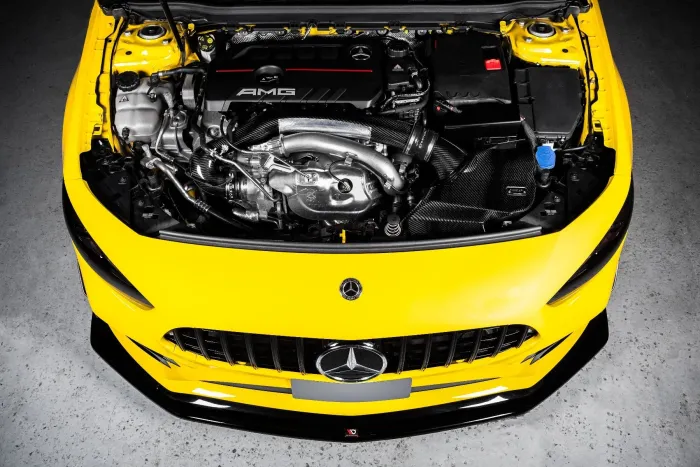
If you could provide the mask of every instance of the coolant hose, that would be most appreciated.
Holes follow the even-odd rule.
[[[206,74],[206,69],[201,67],[193,66],[183,66],[167,70],[163,70],[156,72],[151,75],[151,82],[157,82],[160,78],[164,78],[174,76],[180,74],[186,75],[187,74]]]
[[[202,212],[218,219],[223,222],[245,231],[252,231],[251,227],[236,220],[227,218],[215,210],[207,203],[202,200],[196,199],[189,194],[182,184],[177,178],[171,169],[160,159],[154,158],[152,161],[153,165],[166,175],[184,198],[194,205],[195,208]],[[244,209],[236,206],[233,210],[233,214],[239,217],[245,218],[246,214]]]

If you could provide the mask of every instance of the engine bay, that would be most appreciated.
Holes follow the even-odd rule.
[[[472,28],[333,30],[333,34],[310,34],[310,29],[267,29],[198,26],[185,32],[185,46],[179,54],[168,21],[129,22],[121,27],[112,58],[110,103],[114,140],[95,138],[92,150],[81,157],[83,175],[94,193],[114,214],[140,233],[153,236],[163,231],[187,232],[220,237],[298,242],[360,243],[452,238],[537,226],[546,232],[562,228],[596,198],[612,174],[615,152],[603,146],[601,129],[595,127],[590,108],[595,95],[589,77],[596,76],[586,52],[585,37],[568,18],[518,20],[494,30]],[[561,60],[537,60],[537,44],[563,48]],[[149,62],[133,58],[141,49],[151,52]]]

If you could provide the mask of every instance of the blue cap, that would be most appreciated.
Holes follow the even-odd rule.
[[[536,148],[536,160],[540,168],[544,170],[549,170],[554,168],[556,159],[555,153],[552,147],[547,145],[543,145]]]

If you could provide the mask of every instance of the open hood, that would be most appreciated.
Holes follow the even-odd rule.
[[[105,9],[128,20],[119,20],[111,63],[111,86],[106,107],[112,111],[114,140],[94,139],[92,150],[81,157],[81,173],[93,192],[114,215],[138,233],[183,242],[292,251],[400,251],[510,240],[559,231],[579,216],[603,190],[612,172],[615,153],[603,145],[603,134],[592,125],[590,81],[583,79],[593,73],[571,1],[545,0],[497,3],[493,0],[466,2],[330,1],[326,3],[266,1],[169,2],[100,0]]]
[[[585,12],[590,6],[588,0],[477,0],[464,1],[436,0],[411,1],[395,0],[374,1],[370,0],[328,0],[321,2],[306,0],[212,0],[171,1],[167,3],[174,15],[214,22],[233,22],[240,24],[272,25],[295,23],[334,24],[373,25],[400,24],[405,26],[468,22],[496,22],[502,19],[531,16],[536,17],[558,13],[565,17],[572,13]],[[130,13],[147,18],[164,18],[160,1],[148,0],[98,0],[105,13],[120,16]]]

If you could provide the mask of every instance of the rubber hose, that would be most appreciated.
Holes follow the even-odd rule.
[[[186,200],[193,204],[195,208],[204,213],[212,216],[238,229],[249,232],[253,230],[250,226],[236,220],[228,218],[224,216],[214,209],[208,204],[202,200],[196,199],[190,195],[174,174],[163,162],[158,159],[154,161],[155,168],[156,167],[167,176],[175,187],[182,195]],[[238,217],[244,218],[246,211],[239,207],[235,207],[233,210],[233,214]]]
[[[159,71],[153,74],[159,78],[169,77],[180,74],[197,74],[202,73],[202,74],[206,73],[206,69],[198,67],[188,66],[184,67],[179,67],[167,70]]]

